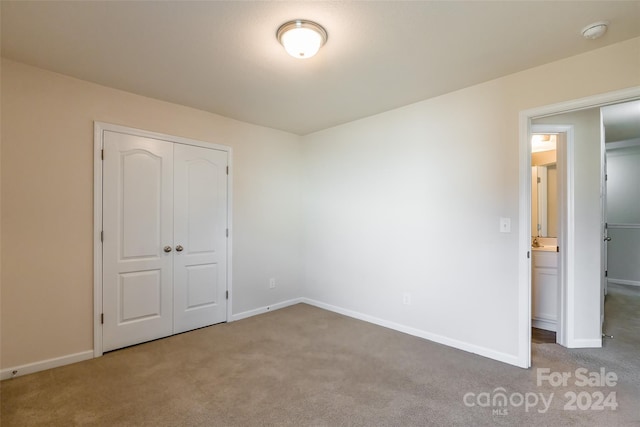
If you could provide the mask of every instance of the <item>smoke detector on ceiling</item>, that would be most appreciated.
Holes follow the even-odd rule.
[[[605,21],[600,21],[588,25],[582,29],[582,33],[583,37],[590,40],[594,40],[599,38],[605,34],[607,30],[609,22]]]

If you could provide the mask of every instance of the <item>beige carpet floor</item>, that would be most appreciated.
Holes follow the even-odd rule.
[[[100,358],[1,382],[1,426],[61,426],[84,425],[119,426],[438,426],[519,425],[640,426],[640,290],[612,286],[607,301],[607,332],[616,336],[601,349],[567,350],[555,344],[533,344],[533,369],[525,370],[303,304],[232,323],[213,326],[106,354]],[[537,368],[549,368],[550,372],[574,372],[579,368],[598,373],[601,367],[618,375],[615,387],[581,387],[571,378],[566,386],[536,385]],[[598,392],[616,394],[617,408],[592,409]],[[528,409],[519,404],[519,395],[533,403],[533,393],[548,400],[552,392],[553,397],[546,413],[542,403]],[[514,401],[504,406],[484,404],[484,397],[497,395],[501,390]],[[585,409],[564,409],[574,392]]]

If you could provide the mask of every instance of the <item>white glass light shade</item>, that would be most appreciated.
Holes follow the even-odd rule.
[[[292,56],[299,59],[304,59],[312,57],[318,52],[320,48],[327,41],[327,35],[326,30],[318,24],[310,21],[299,20],[290,21],[282,25],[278,30],[276,36],[287,52]]]
[[[318,51],[322,43],[322,39],[319,33],[307,28],[295,28],[288,31],[282,35],[281,42],[290,55],[297,58],[308,58],[314,56]]]

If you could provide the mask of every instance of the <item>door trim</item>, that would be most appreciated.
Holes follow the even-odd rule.
[[[518,277],[518,366],[525,368],[531,367],[531,263],[527,255],[531,250],[530,246],[531,198],[530,194],[531,188],[531,158],[529,137],[532,119],[607,105],[636,99],[640,97],[640,86],[634,87],[545,106],[520,111],[519,116],[519,226],[518,246],[519,250]],[[570,323],[573,319],[568,318],[566,323]],[[573,314],[567,312],[569,318]]]
[[[103,254],[101,237],[103,218],[103,164],[102,160],[103,136],[105,131],[109,131],[156,139],[174,143],[178,143],[223,151],[227,153],[229,168],[227,180],[227,225],[229,232],[227,240],[227,268],[226,287],[229,295],[226,308],[226,322],[232,321],[232,305],[232,220],[232,150],[229,146],[159,133],[128,127],[96,121],[94,121],[94,194],[93,247],[94,251],[93,286],[94,301],[93,314],[94,333],[93,358],[102,356],[103,342],[101,318],[103,303],[102,293],[103,289],[102,275],[103,271]]]

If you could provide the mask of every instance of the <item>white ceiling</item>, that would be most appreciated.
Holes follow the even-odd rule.
[[[307,1],[291,2],[269,1],[189,2],[185,1],[131,2],[59,2],[1,1],[2,56],[111,87],[205,110],[244,121],[300,134],[305,134],[388,110],[640,35],[640,1],[513,1],[489,2],[479,1],[343,2]],[[298,18],[314,20],[325,26],[330,38],[316,57],[304,61],[289,57],[275,39],[275,30],[285,21]],[[609,32],[600,40],[588,41],[579,36],[584,25],[600,20],[610,20]]]

